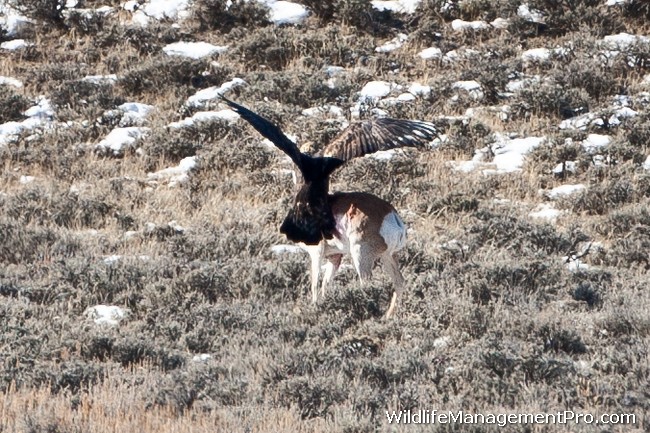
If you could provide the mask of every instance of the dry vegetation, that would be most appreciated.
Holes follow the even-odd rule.
[[[428,409],[475,412],[545,412],[636,413],[636,426],[607,427],[599,431],[647,431],[650,426],[650,276],[650,173],[640,166],[649,153],[650,115],[643,97],[650,47],[640,44],[605,65],[598,54],[598,41],[610,33],[646,33],[650,8],[643,1],[607,8],[601,0],[528,2],[546,14],[545,25],[532,23],[517,16],[518,1],[465,0],[439,13],[445,0],[424,0],[413,16],[375,11],[367,0],[301,1],[314,11],[302,26],[275,26],[257,3],[234,0],[230,10],[219,0],[196,0],[193,15],[176,28],[165,22],[142,28],[121,24],[127,12],[104,16],[61,15],[56,0],[16,1],[36,22],[22,32],[35,46],[2,54],[0,74],[23,80],[23,89],[0,85],[0,122],[18,120],[39,94],[52,99],[60,128],[27,134],[0,149],[0,432],[212,431],[251,432],[402,431],[386,422],[385,410]],[[261,145],[257,133],[241,121],[233,125],[217,122],[175,131],[165,126],[196,112],[182,104],[199,89],[219,85],[237,76],[249,83],[230,96],[280,123],[288,132],[321,145],[338,131],[338,125],[299,115],[304,108],[327,103],[349,108],[366,81],[381,79],[407,85],[415,80],[432,87],[432,95],[387,109],[394,116],[436,121],[449,139],[436,150],[387,161],[357,160],[338,172],[332,189],[371,191],[393,202],[412,229],[409,246],[400,257],[408,287],[396,321],[380,321],[392,290],[381,271],[363,291],[351,269],[342,272],[334,289],[316,306],[309,304],[307,256],[271,254],[270,246],[285,242],[277,229],[290,203],[293,186],[281,155]],[[497,133],[545,135],[548,141],[529,155],[521,173],[494,175],[455,172],[446,161],[468,159]],[[146,124],[153,131],[120,157],[96,152],[94,147],[120,120],[103,118],[103,113],[128,100],[156,105]],[[609,118],[612,97],[629,94],[638,117],[581,131],[558,129],[559,122],[587,111]],[[587,189],[556,204],[565,212],[554,224],[528,216],[545,199],[538,191],[567,183],[584,183]],[[226,53],[197,61],[167,56],[161,47],[184,39],[230,46]],[[199,162],[186,183],[174,187],[148,182],[147,173],[178,164],[182,158],[197,155]],[[97,303],[126,307],[129,315],[117,326],[98,326],[83,313]],[[497,19],[511,19],[508,28],[469,32],[452,32],[451,20]],[[453,62],[420,59],[415,54],[429,46],[462,52],[470,48],[483,54]],[[611,135],[602,165],[578,143],[591,132]],[[528,64],[520,58],[526,48],[571,46],[570,53]],[[543,79],[503,100],[506,83],[518,74],[540,75]],[[442,118],[464,114],[467,108],[510,104],[508,121],[485,109],[464,122]],[[592,425],[510,426],[499,431],[596,431]],[[450,88],[456,80],[478,80],[486,96],[479,102]],[[581,252],[589,242],[597,242],[581,260],[591,268],[570,272],[561,257]],[[374,49],[400,31],[411,36],[400,50],[378,54]],[[494,426],[428,425],[431,431],[495,431]],[[114,86],[81,81],[88,74],[118,74]],[[335,88],[327,87],[326,65],[346,67]],[[554,166],[568,160],[577,162],[575,172],[551,173]],[[192,361],[195,354],[211,354],[206,362]],[[35,176],[33,183],[20,183],[20,175]],[[84,7],[99,7],[103,2],[87,0]],[[121,255],[121,260],[105,263],[109,255]]]

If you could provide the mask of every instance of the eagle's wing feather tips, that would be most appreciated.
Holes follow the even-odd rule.
[[[323,150],[322,155],[337,158],[346,161],[350,159],[383,150],[406,146],[415,147],[423,146],[435,139],[438,135],[434,125],[427,122],[387,118],[380,118],[356,123],[351,125]]]
[[[301,169],[303,165],[300,151],[297,145],[284,134],[281,129],[268,120],[246,108],[220,95],[220,99],[230,107],[234,111],[237,113],[261,134],[272,142],[277,147],[290,157],[293,162]]]

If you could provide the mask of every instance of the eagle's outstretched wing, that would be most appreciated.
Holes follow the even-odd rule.
[[[220,95],[220,99],[227,104],[230,108],[241,116],[245,120],[249,123],[260,133],[266,138],[270,140],[277,147],[289,156],[302,172],[303,166],[302,155],[297,145],[284,134],[281,129],[268,120],[260,116],[246,108]]]
[[[424,146],[438,136],[435,126],[430,122],[385,118],[367,120],[352,124],[320,152],[322,156],[338,158],[344,161],[378,151],[407,146],[414,147]]]

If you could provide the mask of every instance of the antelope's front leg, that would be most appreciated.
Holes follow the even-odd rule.
[[[307,250],[310,256],[311,262],[311,283],[312,299],[312,303],[316,303],[318,299],[318,284],[320,273],[321,267],[321,263],[324,253],[324,243],[322,242],[317,245],[310,245]]]

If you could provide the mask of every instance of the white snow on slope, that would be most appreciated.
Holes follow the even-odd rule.
[[[23,83],[19,80],[12,77],[0,76],[0,85],[5,85],[12,86],[18,88],[19,88],[23,87]]]
[[[540,82],[540,75],[534,75],[532,76],[525,76],[516,78],[511,80],[506,84],[505,89],[508,92],[515,92],[526,88],[532,85]]]
[[[555,187],[545,193],[551,199],[556,199],[574,194],[583,190],[587,187],[583,184],[567,184]]]
[[[200,90],[194,95],[188,98],[186,105],[190,106],[199,107],[203,106],[207,102],[217,100],[219,96],[232,89],[246,84],[244,80],[240,78],[235,78],[217,87],[216,86]]]
[[[34,45],[35,44],[27,42],[23,39],[15,39],[13,40],[12,40],[0,43],[0,48],[11,51]]]
[[[146,16],[160,20],[168,19],[174,21],[185,18],[189,16],[189,9],[191,4],[190,0],[148,0],[140,9]]]
[[[194,59],[198,59],[209,56],[213,54],[219,54],[225,52],[228,47],[226,46],[216,46],[206,42],[175,42],[163,47],[163,51],[168,55],[186,57]]]
[[[523,60],[527,62],[538,61],[545,61],[549,59],[551,55],[551,50],[547,48],[535,48],[524,51],[521,56]]]
[[[393,12],[404,13],[410,14],[414,13],[421,0],[394,0],[390,1],[378,0],[374,0],[371,2],[374,8],[381,11],[385,10],[389,10]]]
[[[154,108],[154,106],[146,104],[134,102],[127,102],[120,105],[117,109],[123,113],[124,113],[119,123],[119,126],[129,126],[140,125],[144,123],[145,119]]]
[[[380,46],[376,47],[375,50],[377,52],[390,52],[395,50],[399,48],[407,41],[408,37],[405,33],[399,33],[396,37]]]
[[[450,161],[449,164],[457,171],[469,172],[482,167],[484,174],[501,174],[521,171],[524,161],[525,155],[533,149],[541,144],[545,141],[546,137],[532,137],[511,139],[506,136],[497,133],[493,144],[485,148],[477,149],[472,160],[466,161]],[[488,156],[491,152],[494,156],[492,161],[487,161]]]
[[[394,83],[390,83],[385,81],[371,81],[366,83],[359,93],[359,97],[363,100],[375,100],[387,96],[390,92],[392,90],[398,86]]]
[[[173,122],[168,125],[171,128],[177,128],[193,126],[198,123],[209,122],[217,120],[222,120],[231,123],[236,122],[240,116],[235,112],[230,109],[223,109],[225,110],[213,111],[200,111],[189,117],[177,122]]]
[[[430,95],[431,91],[431,86],[427,85],[423,85],[417,82],[414,82],[409,86],[408,90],[410,93],[416,96],[426,96]]]
[[[12,37],[14,36],[28,24],[34,21],[22,15],[19,11],[14,9],[4,0],[0,5],[0,28],[5,29],[7,36]]]
[[[334,105],[326,104],[324,105],[305,109],[302,111],[302,115],[310,117],[314,116],[318,116],[327,115],[339,118],[344,118],[344,114],[343,110],[339,107]]]
[[[608,145],[611,141],[611,137],[607,135],[595,134],[589,134],[585,140],[582,143],[583,148],[587,151],[593,151],[599,149]]]
[[[181,160],[178,166],[171,167],[152,173],[148,173],[147,176],[151,181],[166,180],[170,181],[167,186],[174,187],[179,184],[184,183],[189,179],[189,172],[197,165],[196,156],[190,156],[192,157],[187,157]]]
[[[507,29],[511,22],[507,19],[499,17],[500,18],[497,18],[491,22],[490,23],[491,26],[498,29]]]
[[[545,22],[544,17],[541,11],[534,9],[530,9],[529,4],[521,4],[517,10],[517,15],[523,19],[530,22],[543,24]]]
[[[133,146],[136,142],[150,131],[150,128],[138,127],[119,127],[114,129],[102,140],[94,147],[99,150],[106,152],[110,151],[113,155],[117,156],[122,155],[125,149]]]
[[[607,46],[612,49],[624,50],[629,48],[635,44],[640,43],[650,43],[650,37],[646,36],[638,35],[634,35],[627,33],[623,32],[618,34],[605,36],[603,39],[603,43]]]
[[[37,104],[26,110],[23,114],[29,118],[19,121],[10,121],[0,125],[0,146],[10,142],[16,140],[21,133],[41,127],[51,126],[54,113],[50,103],[50,100],[40,95]]]
[[[96,305],[88,308],[84,311],[84,315],[88,318],[93,320],[95,324],[102,325],[115,326],[126,317],[126,311],[121,307],[110,305]]]
[[[82,78],[82,81],[86,81],[95,84],[115,84],[118,79],[116,74],[109,74],[107,75],[89,75]]]
[[[418,56],[425,60],[430,59],[438,59],[442,57],[442,52],[440,48],[434,47],[430,47],[423,50],[418,53]]]
[[[472,80],[467,81],[458,81],[452,84],[452,89],[462,90],[466,91],[472,98],[478,100],[483,99],[484,93],[481,86],[479,82]]]
[[[571,173],[575,173],[577,170],[577,161],[566,161],[563,163],[559,163],[553,168],[552,173],[559,175],[566,173],[564,172]]]
[[[284,244],[276,244],[278,245],[273,245],[270,249],[272,253],[277,255],[284,254],[291,254],[302,253],[304,250],[300,247],[296,245]]]
[[[309,12],[307,8],[300,4],[288,1],[276,0],[256,0],[259,2],[266,5],[270,9],[270,13],[269,17],[270,21],[277,25],[284,24],[299,24],[305,20],[309,16]]]
[[[541,203],[543,204],[538,205],[534,210],[529,213],[529,216],[540,219],[546,219],[550,221],[554,221],[564,212],[557,209],[551,204],[545,203]]]
[[[454,31],[478,30],[488,29],[490,25],[484,21],[465,21],[460,19],[456,19],[452,21],[451,26]]]
[[[495,156],[492,162],[496,165],[496,169],[498,173],[504,173],[520,171],[523,165],[525,156],[528,152],[540,145],[545,141],[546,137],[533,137],[510,139],[500,134],[497,134],[497,143],[491,147]]]

